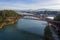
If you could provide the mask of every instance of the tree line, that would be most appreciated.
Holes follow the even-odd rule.
[[[19,14],[12,10],[0,10],[0,22],[1,22],[5,19],[7,18],[5,17],[17,17]]]

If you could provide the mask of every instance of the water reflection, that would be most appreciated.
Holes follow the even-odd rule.
[[[7,25],[2,32],[1,30],[0,33],[0,40],[44,40],[44,35],[43,37],[44,31],[44,29],[46,25],[42,25],[45,24],[46,24],[46,22],[34,20],[29,20],[23,19],[19,19],[19,20],[16,24],[12,25]],[[39,35],[37,35],[38,32]],[[34,32],[33,33],[33,31],[34,31]],[[35,34],[34,35],[34,33],[35,33]]]
[[[18,23],[17,22],[17,27],[20,29],[33,33],[43,36],[44,34],[44,30],[47,24],[47,22],[43,21],[32,20],[20,19]],[[44,24],[46,25],[43,25]]]

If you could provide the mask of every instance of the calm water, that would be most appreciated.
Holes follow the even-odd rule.
[[[44,31],[45,27],[47,24],[47,23],[43,21],[33,20],[20,19],[19,18],[18,22],[13,25],[8,25],[2,30],[0,30],[0,40],[44,40]]]

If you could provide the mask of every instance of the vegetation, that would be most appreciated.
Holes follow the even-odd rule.
[[[60,21],[60,14],[59,14],[53,19],[56,21]]]
[[[18,15],[15,11],[11,10],[3,10],[1,11],[0,12],[0,16],[4,17],[9,16],[18,16]]]
[[[0,16],[0,24],[3,20],[3,17]]]
[[[49,28],[49,27],[48,25],[45,29],[45,40],[53,40],[52,33]]]
[[[60,23],[60,14],[58,14],[54,19],[54,21],[59,21]],[[59,25],[57,32],[57,33],[60,39],[60,27]]]
[[[52,34],[49,28],[49,27],[48,25],[45,29],[45,40],[53,40]],[[54,19],[54,21],[60,21],[60,14],[58,14]],[[57,33],[60,39],[60,30],[59,32],[60,28],[59,30],[58,28]]]
[[[3,20],[7,18],[5,17],[17,17],[18,15],[15,11],[11,10],[1,10],[0,13],[0,22],[5,21]]]
[[[7,24],[12,24],[16,22],[19,15],[19,13],[18,15],[15,11],[11,10],[1,10],[0,13],[0,28],[4,28],[2,27]],[[13,17],[13,19],[11,19],[8,17]],[[14,17],[15,17],[15,18],[14,19]]]

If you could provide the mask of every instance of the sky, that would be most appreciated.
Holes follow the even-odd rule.
[[[22,10],[33,9],[33,10],[40,9],[58,9],[59,11],[60,7],[60,0],[0,0],[0,7],[1,11],[3,9],[13,9],[13,10],[17,9]]]

